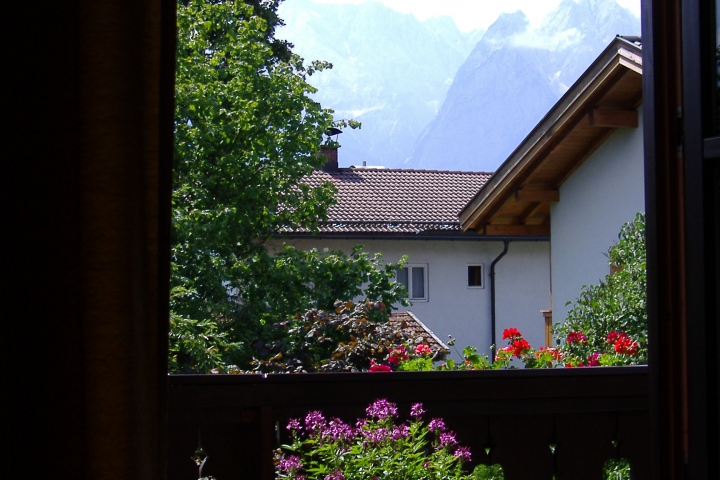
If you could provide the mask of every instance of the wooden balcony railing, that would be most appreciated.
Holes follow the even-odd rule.
[[[502,464],[506,480],[543,480],[601,479],[603,463],[610,458],[624,458],[630,461],[633,479],[649,479],[648,372],[646,367],[458,372],[407,372],[352,374],[256,375],[182,375],[170,376],[169,401],[168,478],[181,480],[197,478],[197,468],[191,458],[200,441],[208,457],[202,473],[221,479],[273,479],[272,450],[287,439],[286,425],[289,418],[303,417],[309,410],[322,410],[326,417],[337,416],[350,423],[363,416],[365,407],[375,399],[384,398],[397,403],[401,414],[407,415],[412,402],[423,402],[428,418],[441,417],[457,434],[459,442],[471,448],[474,463]]]

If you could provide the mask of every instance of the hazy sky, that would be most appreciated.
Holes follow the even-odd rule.
[[[500,13],[521,10],[527,15],[533,25],[538,25],[545,15],[556,8],[561,0],[311,0],[318,3],[350,3],[357,4],[369,1],[378,1],[395,10],[404,13],[410,13],[421,20],[446,15],[452,17],[460,30],[465,31],[481,28],[486,29],[497,18]],[[631,10],[635,15],[640,16],[640,0],[615,0],[621,5]],[[285,0],[289,3],[293,0]]]

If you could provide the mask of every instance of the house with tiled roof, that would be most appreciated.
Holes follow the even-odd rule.
[[[597,284],[610,273],[605,252],[616,242],[622,225],[633,220],[637,212],[645,212],[644,163],[642,117],[642,48],[640,38],[617,36],[464,207],[459,215],[463,232],[474,232],[481,236],[510,235],[516,238],[541,234],[550,235],[551,288],[545,314],[549,321],[564,321],[569,308],[568,303],[578,299],[583,285]]]
[[[642,49],[639,37],[615,38],[494,173],[386,169],[367,167],[338,168],[337,150],[329,149],[327,167],[314,173],[308,183],[331,182],[338,188],[338,201],[317,235],[295,231],[284,240],[300,248],[326,248],[348,251],[356,244],[364,244],[366,252],[381,252],[387,261],[396,261],[404,254],[410,259],[397,278],[408,287],[412,311],[440,338],[455,337],[460,347],[473,344],[482,354],[493,344],[502,344],[502,329],[518,327],[532,346],[551,345],[551,322],[564,320],[570,303],[578,297],[583,285],[596,284],[610,272],[604,254],[616,240],[620,227],[645,209],[642,122]]]
[[[411,305],[399,311],[410,311],[438,338],[456,337],[460,348],[470,344],[483,353],[490,353],[493,310],[495,304],[495,320],[511,323],[517,318],[538,318],[538,304],[547,304],[549,251],[547,236],[523,237],[496,268],[500,282],[491,282],[493,263],[504,251],[503,238],[482,236],[473,231],[462,232],[458,213],[490,178],[491,173],[361,167],[338,168],[337,149],[324,148],[328,161],[324,168],[313,173],[306,181],[312,185],[330,181],[337,189],[337,203],[329,209],[329,220],[323,223],[315,234],[300,231],[288,232],[278,240],[301,249],[325,248],[350,252],[355,245],[363,245],[366,253],[382,253],[384,261],[395,262],[407,254],[408,260],[397,279],[407,287]],[[530,265],[534,273],[518,276],[513,273],[521,271]],[[537,340],[541,339],[543,329],[537,324]]]

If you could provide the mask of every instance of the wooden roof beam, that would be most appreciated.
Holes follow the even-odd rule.
[[[638,128],[638,114],[636,110],[612,109],[606,109],[596,108],[591,110],[588,115],[590,125],[598,127],[621,128]]]
[[[559,189],[550,189],[540,190],[523,188],[515,191],[515,200],[523,202],[560,202]]]
[[[550,235],[550,225],[485,225],[485,234],[489,236],[541,236]]]

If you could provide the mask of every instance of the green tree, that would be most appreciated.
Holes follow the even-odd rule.
[[[562,347],[564,353],[572,355],[579,361],[586,363],[588,358],[596,353],[602,354],[604,364],[647,364],[647,304],[646,295],[647,285],[646,262],[645,215],[639,212],[633,222],[624,225],[620,231],[618,243],[610,248],[608,254],[608,261],[610,265],[617,268],[616,272],[608,276],[598,285],[584,286],[578,299],[574,302],[564,322],[555,325],[555,332],[559,338],[565,341]],[[616,354],[613,343],[607,340],[611,332],[625,333],[629,338],[628,343],[637,342],[637,354]],[[580,332],[582,336],[570,334]]]
[[[286,247],[276,259],[265,250],[265,242],[280,231],[298,229],[314,231],[334,201],[335,188],[329,183],[310,188],[302,179],[326,161],[318,154],[324,133],[334,124],[331,110],[324,109],[309,96],[316,91],[307,81],[310,74],[332,66],[325,62],[307,64],[290,50],[292,45],[274,38],[274,30],[281,22],[276,13],[280,0],[217,1],[179,0],[176,80],[175,157],[172,203],[173,215],[171,275],[170,371],[175,372],[200,372],[246,363],[251,359],[250,342],[272,338],[271,325],[279,319],[312,308],[327,308],[336,298],[349,299],[358,293],[360,283],[367,282],[375,289],[388,289],[394,274],[376,261],[355,251],[351,255],[304,253]],[[357,121],[339,121],[342,126],[358,127]],[[368,298],[383,297],[370,289]],[[392,301],[397,295],[392,293],[385,299]]]
[[[212,3],[196,0],[178,4],[178,53],[176,79],[175,153],[173,203],[173,287],[183,286],[187,291],[178,307],[183,315],[198,316],[206,313],[208,303],[222,304],[227,295],[223,282],[232,281],[248,256],[258,250],[266,239],[284,228],[313,227],[326,216],[335,191],[330,184],[310,188],[300,181],[324,162],[317,155],[324,131],[331,125],[333,115],[307,96],[316,90],[306,82],[306,77],[321,65],[305,68],[300,58],[291,54],[288,61],[282,61],[275,54],[268,39],[269,25],[252,7],[241,2]]]

